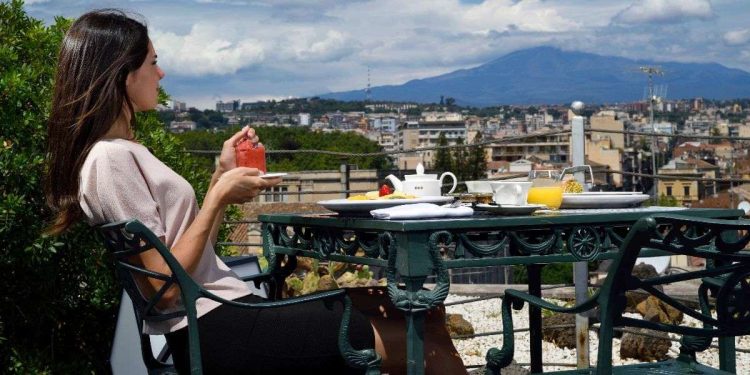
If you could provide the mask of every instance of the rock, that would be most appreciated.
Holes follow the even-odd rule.
[[[542,318],[542,332],[544,340],[552,343],[561,348],[576,349],[575,329],[575,315],[571,314],[559,314],[555,314]],[[545,328],[549,326],[559,326],[561,325],[573,325],[569,328]]]
[[[451,336],[457,336],[474,335],[474,329],[470,322],[464,319],[461,314],[446,314],[446,327],[448,331]]]
[[[668,351],[671,346],[671,342],[667,333],[648,330],[643,328],[635,328],[634,331],[651,335],[659,336],[660,338],[650,337],[628,332],[624,333],[621,340],[620,351],[620,356],[622,359],[629,358],[648,362],[666,360]]]
[[[650,296],[636,306],[636,311],[642,315],[645,320],[668,324],[678,324],[682,322],[683,318],[683,313],[654,296]]]
[[[301,257],[297,257],[297,265],[295,271],[295,273],[301,273],[303,274],[307,272],[312,272],[314,269],[314,260],[311,258]]]
[[[347,286],[356,282],[356,276],[354,273],[348,271],[335,280],[339,286]]]
[[[331,290],[338,289],[338,286],[336,282],[330,275],[326,274],[326,275],[321,276],[318,282],[317,289],[320,291]]]
[[[305,295],[313,293],[317,291],[320,278],[316,273],[312,272],[308,272],[305,277],[303,281],[303,286],[301,292],[302,295]]]
[[[530,374],[530,371],[522,366],[518,365],[514,359],[511,364],[506,367],[501,369],[502,375],[526,375]],[[468,374],[471,375],[486,375],[486,365],[469,371]]]
[[[303,281],[295,274],[290,274],[285,280],[285,285],[282,294],[285,297],[291,297],[300,295],[303,288]]]
[[[627,304],[624,312],[634,313],[637,312],[636,306],[647,298],[649,294],[642,291],[626,291]],[[658,276],[658,274],[653,266],[645,263],[639,263],[633,267],[631,274],[640,279],[646,279],[656,277]],[[657,284],[656,289],[663,291],[663,287]]]

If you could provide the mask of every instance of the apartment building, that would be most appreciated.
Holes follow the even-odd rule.
[[[717,184],[713,181],[701,181],[689,179],[672,178],[666,179],[658,179],[657,194],[660,195],[673,196],[682,205],[689,206],[694,202],[717,193]],[[682,177],[699,178],[716,178],[720,168],[703,160],[692,158],[684,158],[680,157],[672,160],[662,167],[657,170],[660,175],[666,175]]]
[[[522,159],[529,159],[532,155],[543,161],[554,165],[567,166],[570,159],[570,134],[548,134],[545,132],[530,133],[530,137],[506,143],[493,144],[491,155],[492,161],[506,161],[511,162]],[[569,131],[570,127],[566,125],[562,128]]]
[[[419,121],[405,121],[398,126],[394,143],[396,149],[404,150],[437,146],[440,133],[444,134],[449,145],[455,145],[459,138],[463,139],[465,143],[470,143],[477,132],[467,132],[466,126],[460,114],[440,113],[428,113]],[[433,163],[436,153],[434,149],[403,154],[399,154],[397,161],[398,169],[415,169],[420,162],[428,169],[432,168]],[[472,136],[467,139],[467,134]]]

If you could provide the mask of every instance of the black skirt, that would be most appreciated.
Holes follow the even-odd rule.
[[[199,318],[198,322],[203,370],[203,374],[257,374],[268,373],[278,374],[322,371],[329,374],[362,374],[364,370],[356,370],[347,366],[338,349],[338,336],[343,310],[342,303],[331,304],[331,309],[322,301],[313,301],[305,303],[272,309],[245,309],[222,305]],[[374,348],[374,334],[369,321],[362,313],[353,308],[349,334],[350,342],[355,349]],[[188,332],[186,327],[166,335],[175,365],[180,374],[189,374]],[[237,301],[247,303],[268,302],[264,298],[252,295],[237,299]]]

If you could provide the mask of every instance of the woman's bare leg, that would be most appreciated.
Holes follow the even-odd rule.
[[[396,309],[388,297],[386,289],[382,287],[374,288],[356,288],[348,289],[348,294],[352,299],[354,307],[361,311],[369,318],[374,330],[375,337],[376,351],[383,357],[382,372],[390,374],[406,374],[406,322],[403,313]],[[445,310],[442,305],[426,312],[425,323],[424,349],[425,353],[425,374],[466,374],[466,370],[445,326]]]

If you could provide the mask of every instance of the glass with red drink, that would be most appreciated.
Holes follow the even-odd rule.
[[[248,139],[246,139],[237,144],[236,149],[236,160],[238,166],[256,168],[263,173],[267,173],[265,154],[265,148],[262,143],[253,143]]]

